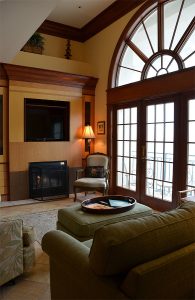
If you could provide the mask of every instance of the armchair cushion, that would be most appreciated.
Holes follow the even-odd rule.
[[[23,273],[23,252],[22,229],[22,224],[23,226],[22,220],[14,220],[9,222],[3,221],[0,222],[0,286],[12,279]]]
[[[108,225],[99,229],[95,233],[94,238],[90,253],[89,262],[93,270],[99,275],[111,275],[123,272],[126,272],[131,268],[143,263],[160,257],[185,246],[191,243],[195,242],[195,208],[194,203],[187,202],[177,209],[168,212],[156,214],[134,220],[130,220],[115,224]]]
[[[88,177],[97,178],[101,178],[105,177],[105,175],[104,166],[88,166],[87,168],[86,166],[85,172],[85,176]]]

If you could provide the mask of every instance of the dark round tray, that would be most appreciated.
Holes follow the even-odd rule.
[[[136,202],[136,201],[133,197],[117,195],[108,195],[110,196],[105,196],[93,198],[88,200],[84,200],[81,204],[81,206],[82,210],[90,213],[103,214],[110,214],[121,213],[129,210],[133,208]]]

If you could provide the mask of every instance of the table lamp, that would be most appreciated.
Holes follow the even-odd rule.
[[[82,138],[86,140],[87,144],[87,146],[89,154],[90,154],[90,147],[91,139],[94,139],[95,137],[95,135],[91,126],[89,125],[88,125],[84,127],[84,132],[83,130]]]

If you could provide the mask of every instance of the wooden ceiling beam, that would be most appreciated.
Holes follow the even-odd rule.
[[[102,30],[107,27],[120,18],[147,0],[117,0],[97,16],[83,27],[81,29],[51,21],[45,20],[42,24],[37,30],[38,32],[59,37],[63,38],[77,41],[84,42]]]

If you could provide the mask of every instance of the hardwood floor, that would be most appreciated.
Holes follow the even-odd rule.
[[[50,300],[49,270],[49,260],[47,254],[44,253],[41,248],[41,246],[36,240],[35,244],[36,254],[36,263],[32,270],[23,274],[15,279],[15,283],[8,283],[1,287],[0,288],[0,299],[3,300]],[[62,208],[65,206],[73,204],[73,198],[65,198],[67,199],[53,200],[55,201],[37,203],[35,204],[22,205],[9,207],[0,207],[0,218],[13,216],[35,212],[46,211]]]

